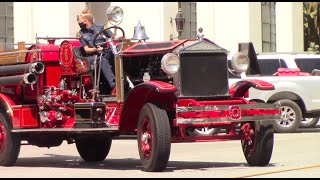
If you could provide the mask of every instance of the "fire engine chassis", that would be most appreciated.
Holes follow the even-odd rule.
[[[36,38],[38,43],[23,51],[5,52],[0,53],[0,61],[9,60],[0,66],[0,166],[13,166],[18,157],[22,140],[39,147],[52,147],[61,145],[64,140],[75,144],[80,155],[85,161],[102,161],[107,157],[112,143],[113,137],[121,135],[137,135],[138,149],[144,171],[162,171],[166,168],[170,154],[171,143],[188,142],[205,142],[235,140],[240,140],[244,155],[248,163],[253,166],[264,166],[268,164],[272,155],[274,139],[273,122],[280,118],[280,105],[250,102],[244,98],[244,94],[249,87],[267,90],[274,89],[273,85],[263,81],[251,80],[238,82],[232,90],[232,96],[229,92],[228,79],[227,51],[209,40],[201,38],[194,40],[178,40],[155,42],[137,42],[133,43],[126,39],[123,29],[115,25],[101,31],[100,36],[107,30],[120,31],[124,37],[117,39],[111,38],[106,42],[116,55],[112,64],[116,77],[116,92],[105,95],[101,95],[109,88],[103,81],[97,61],[94,65],[90,66],[86,58],[81,54],[80,41],[76,38]],[[237,53],[234,58],[234,72],[239,72],[245,70],[248,58],[245,54]],[[55,44],[55,39],[66,39],[59,45]],[[39,43],[41,39],[45,39],[49,43]],[[22,54],[23,62],[17,63]],[[12,55],[14,62],[9,61]]]

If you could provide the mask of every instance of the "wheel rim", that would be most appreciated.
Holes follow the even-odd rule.
[[[276,121],[278,124],[284,127],[288,127],[292,125],[295,122],[296,118],[296,114],[295,112],[291,107],[287,106],[282,106],[281,109],[281,119]]]
[[[249,134],[249,139],[247,139],[243,140],[244,144],[244,150],[245,154],[248,154],[246,155],[251,156],[253,154],[255,146],[255,139],[256,133],[253,128],[253,126],[249,125],[248,126],[246,129],[246,132],[244,132]]]
[[[141,149],[145,158],[148,159],[149,159],[151,155],[152,145],[152,133],[150,120],[147,118],[146,117],[143,121],[141,131],[140,141],[141,145]]]
[[[1,153],[4,147],[6,134],[5,135],[5,130],[4,126],[0,120],[0,151]]]

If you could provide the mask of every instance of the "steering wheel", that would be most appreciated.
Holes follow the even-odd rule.
[[[121,52],[123,47],[125,34],[124,30],[120,27],[116,26],[113,26],[106,28],[102,30],[94,36],[93,43],[94,47],[98,48],[98,46],[100,46],[105,47],[102,49],[106,49],[109,48],[105,46],[108,41],[110,45],[112,50],[113,54],[117,55],[118,54]],[[101,36],[106,39],[106,41],[100,42],[98,44],[97,39],[100,35]],[[112,37],[108,38],[106,35],[109,30],[113,33]],[[121,37],[117,39],[114,38],[118,35],[117,34],[118,30],[120,30],[122,35],[117,37]],[[113,31],[110,30],[112,29]]]

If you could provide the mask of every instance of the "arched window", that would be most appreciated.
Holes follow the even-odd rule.
[[[13,2],[1,2],[0,5],[0,50],[4,50],[11,49],[13,48],[14,36],[14,31],[13,12]],[[10,46],[6,45],[4,45],[4,43],[11,44]]]
[[[276,2],[261,2],[261,8],[262,28],[262,51],[265,52],[275,52],[276,50],[276,16],[275,12]]]
[[[197,32],[197,15],[196,6],[196,2],[178,2],[180,3],[182,12],[185,18],[185,23],[184,30],[181,35],[181,39],[190,38],[196,38]]]

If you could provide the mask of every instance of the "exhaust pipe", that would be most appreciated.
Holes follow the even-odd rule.
[[[2,77],[0,77],[0,86],[7,85],[7,86],[16,85],[20,85],[22,83],[31,85],[36,83],[37,81],[37,76],[35,74],[31,73],[26,73],[26,74],[10,76]]]
[[[6,65],[0,66],[0,76],[9,76],[21,74],[28,73],[28,71],[32,73],[39,74],[43,73],[44,71],[45,66],[44,65],[42,62],[35,62],[33,63],[24,64],[10,65]]]
[[[32,63],[29,68],[29,72],[37,74],[40,74],[44,72],[45,66],[44,64],[40,62],[35,62],[37,63]]]
[[[24,74],[23,77],[23,81],[26,85],[27,84],[31,85],[36,83],[37,81],[37,76],[35,74],[31,73],[26,73],[28,74]]]

